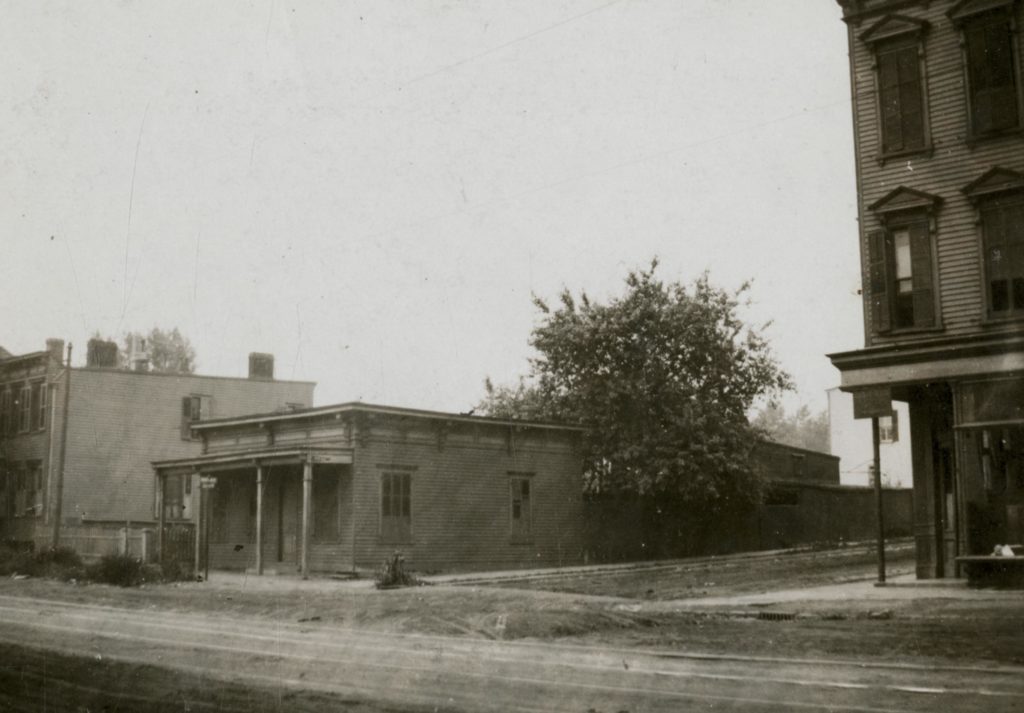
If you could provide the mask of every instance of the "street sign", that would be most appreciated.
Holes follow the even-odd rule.
[[[216,486],[217,478],[214,476],[200,476],[200,487],[204,489],[211,489]]]
[[[892,415],[892,399],[890,387],[875,387],[875,388],[853,392],[854,419],[861,419],[883,417]]]

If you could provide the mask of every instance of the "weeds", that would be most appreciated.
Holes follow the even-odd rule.
[[[398,550],[382,564],[375,578],[375,586],[379,589],[422,585],[422,581],[404,569],[404,558]]]

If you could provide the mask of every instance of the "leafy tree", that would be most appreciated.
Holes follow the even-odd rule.
[[[594,493],[628,493],[666,497],[674,502],[712,506],[757,501],[764,487],[748,455],[761,434],[746,417],[755,401],[772,399],[791,384],[788,376],[780,369],[762,332],[743,323],[737,313],[749,284],[732,294],[711,284],[706,273],[688,287],[676,282],[666,284],[656,277],[657,260],[648,269],[628,273],[625,293],[603,305],[563,290],[557,309],[535,296],[534,301],[542,316],[529,341],[536,350],[529,377],[513,388],[490,386],[478,408],[491,415],[562,420],[587,426],[583,447],[589,490]]]
[[[796,447],[828,453],[830,449],[829,424],[828,414],[825,410],[813,415],[807,406],[803,405],[794,414],[788,414],[780,404],[769,404],[756,414],[752,422],[755,427],[766,433],[768,437],[777,442]]]
[[[190,374],[194,373],[196,362],[195,350],[188,339],[176,327],[168,331],[155,327],[146,334],[135,332],[126,334],[121,352],[122,367],[131,368],[128,362],[132,339],[144,339],[149,358],[150,370],[158,372]]]

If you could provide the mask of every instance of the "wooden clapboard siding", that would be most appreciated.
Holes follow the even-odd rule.
[[[375,568],[396,549],[403,552],[410,566],[421,571],[490,569],[550,566],[581,561],[582,552],[582,483],[580,458],[572,443],[573,434],[523,436],[509,446],[507,428],[486,425],[477,433],[467,431],[451,434],[442,448],[430,429],[414,427],[395,432],[379,426],[356,450],[353,502],[355,511],[354,563],[361,568]],[[380,474],[395,469],[411,472],[411,539],[406,542],[389,542],[380,537]],[[513,542],[510,536],[509,472],[531,473],[532,537],[528,542]]]
[[[236,378],[144,373],[110,369],[73,369],[69,418],[66,476],[64,485],[63,514],[68,520],[154,521],[155,482],[151,461],[195,456],[201,453],[201,442],[181,439],[181,398],[192,393],[211,396],[211,417],[228,417],[247,413],[271,411],[288,403],[312,403],[314,384],[307,382],[264,381]]]
[[[959,32],[944,14],[954,5],[953,1],[895,5],[889,2],[867,2],[862,7],[880,12],[860,20],[848,18],[851,36],[854,92],[854,127],[857,134],[862,265],[865,305],[872,304],[868,276],[868,235],[882,226],[868,207],[900,185],[940,196],[944,200],[936,216],[937,262],[940,322],[944,334],[952,336],[977,334],[985,330],[986,309],[977,214],[960,189],[995,165],[1024,172],[1024,137],[1020,133],[968,143],[967,100]],[[880,132],[875,85],[874,58],[870,47],[858,38],[888,10],[931,23],[923,39],[926,69],[926,92],[932,149],[930,154],[919,154],[880,162]],[[869,346],[933,338],[937,332],[877,334],[869,322],[867,329]],[[1016,3],[1018,28],[1024,24],[1024,3]],[[1020,66],[1023,53],[1018,34],[1017,59]],[[865,318],[870,322],[870,309]]]

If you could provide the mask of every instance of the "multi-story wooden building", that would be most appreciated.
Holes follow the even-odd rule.
[[[889,398],[909,403],[918,577],[956,576],[955,556],[990,551],[994,545],[1024,541],[1024,179],[1023,1],[1017,0],[838,0],[848,29],[863,286],[865,348],[829,356],[841,373],[842,390],[863,394],[865,403]]]
[[[68,382],[63,364],[61,340],[48,340],[46,351],[0,358],[0,539],[49,545],[60,500],[61,541],[87,554],[99,554],[117,547],[125,527],[137,553],[142,530],[156,526],[155,493],[150,460],[198,455],[202,446],[189,427],[200,418],[227,417],[245,413],[312,406],[314,383],[274,380],[271,355],[250,355],[250,378],[215,377],[121,368],[116,344],[94,340],[89,343],[86,367],[71,369],[66,424],[64,417],[64,397]],[[59,464],[63,440],[67,439],[63,470]],[[182,507],[188,509],[192,494],[183,495]]]

